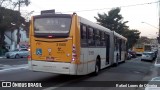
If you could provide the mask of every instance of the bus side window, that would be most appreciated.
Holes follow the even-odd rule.
[[[81,39],[86,39],[87,35],[86,36],[87,27],[85,25],[81,25]]]
[[[105,46],[106,45],[105,38],[105,34],[104,36],[105,33],[104,32],[100,32],[101,36],[100,34],[100,46]]]
[[[106,46],[110,47],[110,39],[109,41],[110,37],[107,33],[104,34],[105,40],[105,46]]]
[[[87,27],[85,25],[81,24],[80,28],[81,32],[81,45],[82,47],[86,47],[87,45]]]
[[[99,30],[95,30],[95,40],[96,46],[100,46],[100,31]]]
[[[125,40],[122,40],[122,51],[126,51],[126,49]]]
[[[116,37],[114,37],[114,42],[115,46],[114,44],[115,50],[116,51],[118,51],[118,38]]]
[[[94,46],[95,45],[94,36],[94,32],[93,28],[89,27],[88,30],[88,42],[89,46]]]

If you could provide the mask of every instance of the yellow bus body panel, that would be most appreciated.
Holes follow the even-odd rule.
[[[31,59],[34,60],[46,61],[55,62],[65,62],[79,63],[80,51],[80,37],[79,39],[80,35],[80,30],[79,32],[80,27],[78,21],[78,17],[77,15],[73,15],[72,20],[72,22],[70,30],[69,37],[65,38],[53,38],[49,39],[45,38],[38,38],[34,37],[33,22],[31,22],[30,33],[30,37]],[[73,62],[72,61],[72,48],[74,44],[76,47],[76,53],[77,57],[75,61]],[[37,53],[37,52],[40,48],[42,54]],[[33,21],[33,17],[31,21]]]

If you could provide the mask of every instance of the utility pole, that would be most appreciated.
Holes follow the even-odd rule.
[[[158,2],[158,11],[159,23],[159,33],[157,38],[159,45],[160,43],[160,0]]]
[[[158,34],[159,38],[159,42],[160,40],[160,0],[159,0],[158,4],[159,3],[158,7],[158,11],[159,23],[159,36]]]
[[[158,6],[159,14],[159,41],[158,39],[160,45],[160,0],[159,1],[159,8]]]
[[[20,36],[20,17],[18,17],[18,21],[17,30],[17,48],[19,48]],[[20,7],[21,3],[20,0],[18,2],[18,10],[20,14]]]
[[[160,0],[159,0],[158,4],[159,2],[158,9],[158,13],[159,15],[158,14],[159,18],[159,30],[158,41],[159,45],[160,43]]]

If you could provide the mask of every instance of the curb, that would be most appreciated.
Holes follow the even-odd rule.
[[[160,63],[156,63],[159,62],[157,60],[160,60],[160,58],[159,58],[157,59],[156,59],[154,66],[159,67],[160,67]]]

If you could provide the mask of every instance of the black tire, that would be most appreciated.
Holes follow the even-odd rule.
[[[115,66],[118,66],[118,53],[116,56],[116,61]]]
[[[125,63],[127,61],[125,60],[122,62]]]
[[[16,53],[15,58],[19,58],[21,57],[17,54]]]
[[[96,61],[95,67],[94,76],[97,76],[100,70],[100,62],[98,58]]]

